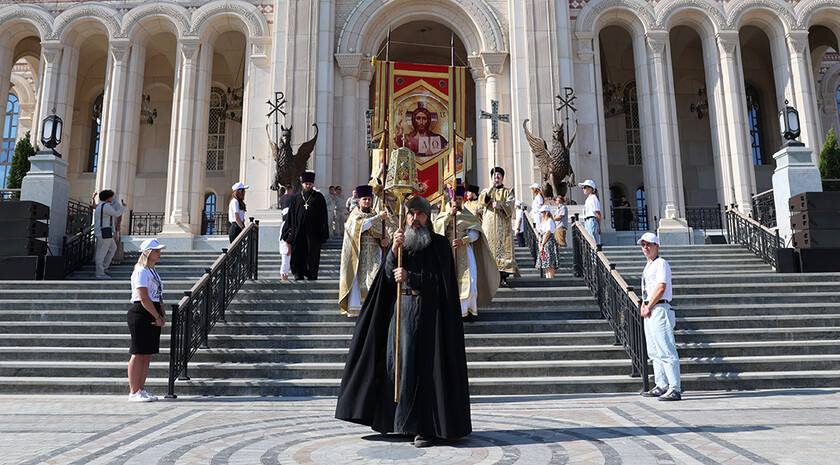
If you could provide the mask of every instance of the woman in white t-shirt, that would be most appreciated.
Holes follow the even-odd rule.
[[[561,252],[555,237],[556,225],[549,206],[545,205],[540,209],[539,216],[540,220],[537,225],[537,232],[539,240],[539,251],[536,262],[536,268],[545,269],[545,278],[554,278],[555,270],[561,266]]]
[[[601,207],[600,202],[597,196],[597,190],[595,184],[592,180],[587,180],[579,184],[587,198],[584,205],[584,226],[586,230],[593,238],[597,245],[601,243],[600,235],[601,233]]]
[[[229,206],[228,212],[229,216],[228,220],[230,224],[228,233],[231,244],[245,227],[244,220],[246,208],[245,201],[245,190],[250,187],[240,182],[238,182],[232,186],[233,194]]]
[[[544,204],[544,199],[541,192],[541,187],[537,182],[529,187],[532,189],[533,197],[531,212],[531,217],[532,223],[536,225],[540,220],[540,210]]]
[[[144,387],[148,373],[151,355],[159,353],[161,329],[166,322],[166,318],[162,298],[163,291],[161,278],[154,268],[161,256],[161,250],[167,246],[159,244],[156,239],[148,239],[140,245],[140,256],[131,277],[132,292],[131,299],[132,304],[127,313],[127,321],[131,336],[130,354],[131,358],[128,364],[128,374],[130,389],[128,400],[132,402],[149,402],[158,399],[146,391]]]

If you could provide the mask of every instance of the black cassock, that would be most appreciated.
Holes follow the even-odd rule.
[[[309,193],[302,191],[293,195],[289,203],[289,210],[281,235],[282,239],[290,244],[291,248],[290,263],[292,274],[298,277],[305,277],[311,280],[317,279],[320,260],[321,245],[329,238],[329,232],[327,224],[327,216],[326,203],[323,195],[313,189]]]
[[[403,295],[401,316],[400,401],[394,403],[394,357],[396,284],[393,275],[397,260],[389,250],[360,310],[343,375],[336,410],[336,418],[369,426],[381,433],[397,433],[451,439],[463,437],[471,432],[470,404],[463,326],[460,314],[460,303],[453,256],[448,239],[433,233],[432,244],[415,254],[403,252],[403,266],[409,273],[408,281],[402,287],[420,291],[419,295]]]

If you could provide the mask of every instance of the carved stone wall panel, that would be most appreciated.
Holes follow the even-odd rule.
[[[19,19],[33,23],[38,30],[40,37],[43,39],[50,37],[53,31],[53,18],[50,13],[40,7],[29,5],[12,5],[0,9],[0,24],[7,24],[12,21]]]
[[[789,29],[795,26],[796,22],[792,7],[774,0],[740,0],[731,4],[731,8],[727,12],[727,16],[726,29],[738,29],[739,23],[745,12],[752,9],[769,9],[779,16],[786,24],[787,28]]]
[[[78,4],[60,13],[56,18],[50,39],[60,39],[67,27],[77,20],[85,18],[93,18],[99,20],[107,29],[110,37],[114,37],[121,31],[121,16],[119,12],[111,7],[99,4],[87,5],[89,4]]]
[[[183,7],[171,3],[155,2],[145,4],[129,10],[123,17],[122,26],[120,31],[115,37],[123,38],[127,37],[136,24],[148,17],[157,16],[164,16],[176,26],[180,37],[186,36],[190,31],[190,13]]]

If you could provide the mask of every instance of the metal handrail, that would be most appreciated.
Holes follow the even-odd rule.
[[[631,285],[630,287],[601,250],[601,246],[587,233],[581,222],[575,221],[572,225],[574,264],[575,275],[583,278],[590,291],[596,298],[603,318],[607,320],[613,330],[617,345],[622,345],[630,357],[632,364],[631,376],[642,378],[642,387],[645,392],[649,389],[648,355],[644,330],[644,321],[640,311],[642,302]]]
[[[756,195],[752,196],[751,201],[752,212],[755,220],[761,225],[772,228],[777,226],[775,203],[773,189],[771,189]]]
[[[93,207],[88,203],[87,203],[71,199],[68,201],[67,220],[65,235],[75,235],[83,231],[93,223]]]
[[[258,280],[259,221],[250,218],[250,222],[233,242],[228,249],[222,249],[222,253],[210,268],[205,268],[205,273],[177,304],[172,304],[171,322],[170,361],[167,399],[177,397],[174,392],[176,379],[188,380],[188,362],[199,348],[208,348],[208,335],[217,322],[225,320],[225,311],[246,279]]]
[[[737,210],[733,204],[726,212],[727,221],[726,224],[728,241],[731,243],[737,242],[746,247],[773,267],[777,267],[776,258],[776,250],[785,246],[779,234],[778,230],[772,230]]]
[[[64,275],[65,277],[78,270],[86,263],[90,262],[93,258],[95,253],[95,244],[94,229],[92,225],[88,225],[85,229],[72,236],[63,236],[62,253],[64,260]]]
[[[723,229],[723,223],[720,203],[716,206],[685,206],[686,218],[688,226],[695,229]]]
[[[0,201],[16,201],[20,200],[21,189],[0,189]]]

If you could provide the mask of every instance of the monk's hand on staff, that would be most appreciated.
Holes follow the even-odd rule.
[[[381,239],[380,242],[380,246],[383,248],[387,247],[387,246],[389,243],[388,239]]]
[[[461,246],[465,244],[464,243],[461,239],[454,239],[452,242],[453,247],[456,248]]]
[[[395,282],[399,283],[403,283],[407,281],[408,277],[407,269],[403,268],[397,268],[393,270]]]
[[[383,219],[383,220],[388,218],[388,216],[389,216],[387,211],[383,211],[379,213],[380,218]]]
[[[453,216],[452,217],[456,216],[458,210],[456,206],[452,206],[449,212],[449,216]]]
[[[394,232],[392,247],[392,252],[395,256],[398,252],[399,247],[403,244],[405,240],[404,230],[405,229],[401,228]]]
[[[498,202],[494,201],[492,204],[492,207],[495,209],[499,208],[499,206]]]

